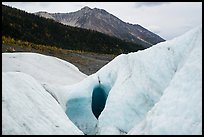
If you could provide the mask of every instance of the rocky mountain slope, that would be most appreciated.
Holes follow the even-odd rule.
[[[75,12],[65,13],[54,13],[40,12],[34,13],[39,16],[52,19],[63,24],[82,28],[94,30],[107,34],[111,36],[114,36],[123,40],[136,43],[145,47],[149,47],[165,40],[159,36],[146,29],[140,25],[138,24],[131,24],[124,22],[115,16],[102,9],[94,8],[92,9],[86,6],[80,10]]]

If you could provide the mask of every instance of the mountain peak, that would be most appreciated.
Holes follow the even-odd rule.
[[[84,28],[87,29],[91,29],[112,36],[117,37],[117,38],[131,42],[138,43],[136,44],[141,45],[146,48],[166,40],[163,39],[159,36],[146,29],[140,25],[138,24],[133,25],[135,24],[126,23],[121,20],[115,16],[106,11],[107,10],[96,8],[91,8],[87,6],[84,7],[80,10],[75,12],[64,14],[57,14],[56,16],[52,16],[56,19],[55,20],[64,24],[67,25]],[[51,18],[53,18],[49,16],[43,15],[44,16]]]
[[[86,6],[84,7],[80,10],[88,11],[92,10],[90,7]]]

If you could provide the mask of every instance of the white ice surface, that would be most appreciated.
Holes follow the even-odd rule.
[[[24,53],[2,53],[2,72],[22,72],[30,75],[40,82],[42,84],[48,84],[46,83],[52,84],[65,85],[69,85],[74,84],[82,80],[86,77],[86,75],[80,72],[77,67],[76,67],[70,63],[67,62],[58,58],[44,55],[35,53],[28,53],[22,52]]]
[[[50,75],[50,74],[43,73],[36,75],[31,67],[28,73],[24,66],[20,71],[26,72],[42,83],[44,88],[57,100],[72,122],[86,134],[202,134],[202,49],[202,27],[200,26],[192,30],[181,36],[169,41],[163,42],[145,50],[127,54],[120,55],[106,65],[93,75],[91,75],[84,79],[85,76],[79,75],[83,78],[79,79],[78,78],[79,73],[75,74],[76,81],[68,82],[59,80],[59,78],[47,79]],[[105,107],[101,114],[97,120],[92,112],[91,103],[92,105],[92,94],[95,87],[101,87],[108,96]],[[8,69],[6,69],[7,64],[4,60],[4,70],[8,71],[10,67],[17,72],[16,66],[18,63],[13,68],[11,63]],[[65,80],[71,74],[68,69],[67,75],[63,76]],[[51,75],[54,71],[58,71],[53,67]],[[47,74],[42,78],[41,74]],[[46,68],[47,64],[41,68]],[[67,79],[72,80],[72,76]],[[54,79],[59,81],[54,83]],[[40,71],[45,72],[40,69]]]
[[[68,118],[61,107],[53,97],[47,92],[45,90],[33,77],[24,73],[20,72],[2,72],[2,130],[2,134],[17,135],[43,135],[66,134],[83,134]]]
[[[109,94],[106,106],[99,119],[99,134],[118,134],[118,131],[122,133],[128,133],[132,128],[137,126],[140,122],[146,118],[147,112],[151,111],[155,104],[160,104],[160,97],[166,97],[161,103],[161,106],[158,112],[149,123],[147,122],[143,125],[147,126],[142,133],[151,134],[202,134],[202,118],[201,120],[202,114],[202,72],[202,27],[199,27],[171,41],[163,42],[143,51],[120,56],[117,58],[122,58],[114,64],[112,62],[103,68],[97,73],[102,81],[108,79],[108,73],[114,71],[113,66],[120,69],[116,71],[117,77],[116,81]],[[189,129],[192,125],[195,128]],[[127,61],[122,61],[125,57]],[[169,92],[173,91],[172,96]],[[173,82],[178,84],[174,85],[173,86]],[[177,101],[180,97],[182,100]],[[114,128],[116,132],[112,132]],[[161,115],[163,118],[159,119]],[[112,128],[111,132],[108,131]],[[185,121],[186,117],[188,120]],[[149,114],[149,118],[151,114]]]
[[[202,29],[200,28],[188,34],[189,38],[188,37],[184,37],[183,41],[189,41],[190,49],[188,52],[184,52],[185,58],[179,65],[177,71],[168,86],[164,91],[164,95],[160,99],[158,103],[148,112],[146,117],[144,121],[140,123],[140,125],[134,127],[128,134],[161,134],[168,135],[172,134],[181,135],[202,134]],[[190,38],[194,39],[190,41],[189,40]]]
[[[202,75],[201,68],[202,60],[201,56],[202,44],[202,27],[199,27],[179,37],[169,41],[163,42],[145,50],[127,54],[123,54],[117,57],[102,68],[96,73],[92,75],[72,86],[56,87],[48,87],[46,88],[54,93],[58,90],[57,99],[65,110],[72,121],[86,134],[127,134],[128,132],[136,134],[133,129],[139,130],[141,134],[202,134],[201,129],[202,125],[201,121],[202,111],[201,104],[202,100],[201,95],[202,86],[201,85],[202,81],[201,76]],[[102,87],[108,96],[105,107],[98,120],[93,115],[91,107],[93,89],[99,85]],[[160,101],[166,103],[162,103],[158,110],[162,114],[157,114],[158,117],[162,116],[162,125],[159,125],[161,122],[151,123],[158,120],[151,116],[152,111],[156,111],[156,104],[160,105]],[[165,113],[163,112],[167,109],[167,106],[172,108]],[[143,121],[146,123],[142,125],[142,129],[137,128],[138,125],[140,128]],[[176,100],[178,98],[182,98],[179,104]],[[175,117],[173,111],[177,111],[179,109]],[[174,122],[174,126],[170,124],[172,120]],[[195,127],[190,130],[189,129],[192,125]],[[168,114],[172,114],[172,116],[168,118]],[[187,117],[190,121],[184,121]],[[144,128],[144,126],[149,124],[149,126]],[[155,123],[154,127],[150,126]],[[65,93],[69,91],[69,95]],[[177,82],[177,85],[172,84]],[[176,97],[175,100],[171,98]],[[195,99],[191,99],[192,96]],[[149,121],[148,118],[152,118]],[[190,69],[191,71],[187,74]]]
[[[77,67],[67,62],[57,58],[43,55],[35,53],[2,53],[2,70],[3,78],[2,76],[3,94],[2,101],[3,111],[2,115],[3,123],[3,129],[2,127],[3,134],[69,134],[81,134],[82,132],[78,130],[76,126],[70,121],[62,107],[56,99],[55,94],[49,91],[42,87],[49,85],[55,86],[64,85],[71,85],[76,83],[84,79],[86,75],[80,72]]]

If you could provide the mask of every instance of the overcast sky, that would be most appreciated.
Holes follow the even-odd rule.
[[[108,12],[114,15],[123,21],[133,24],[138,24],[157,34],[163,38],[167,40],[171,39],[182,34],[187,31],[199,25],[202,25],[202,2],[2,2],[3,4],[18,8],[26,11],[31,13],[41,11],[46,11],[52,13],[62,13],[73,12],[79,10],[84,6],[88,6],[91,8],[97,8],[104,9]]]

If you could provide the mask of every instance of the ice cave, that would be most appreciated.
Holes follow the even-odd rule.
[[[104,109],[107,97],[106,93],[105,92],[105,91],[102,86],[98,85],[100,86],[95,87],[93,90],[92,97],[92,101],[91,105],[92,107],[92,111],[96,118],[98,119],[99,116],[103,110]]]

